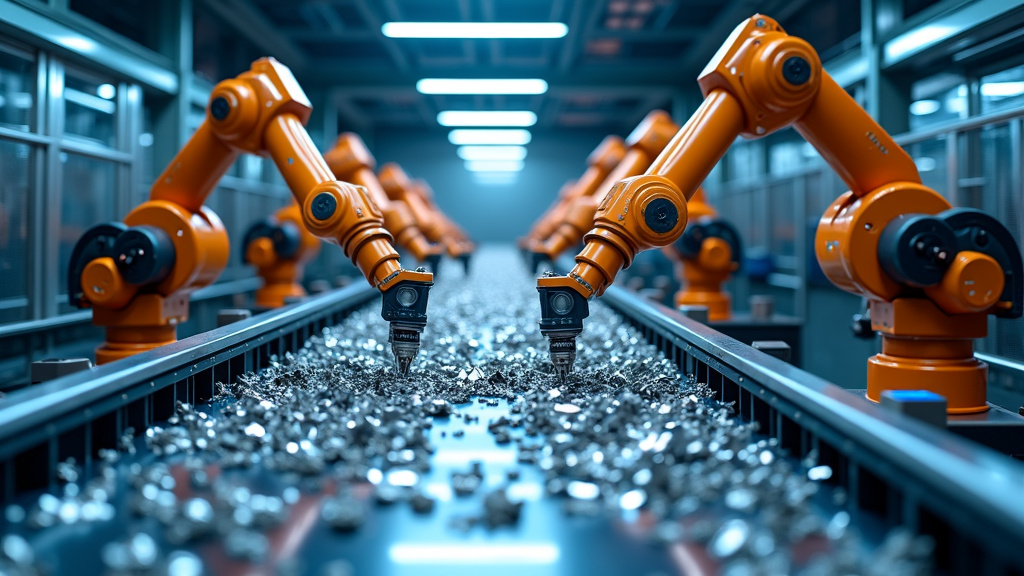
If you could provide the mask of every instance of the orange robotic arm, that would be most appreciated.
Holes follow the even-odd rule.
[[[285,305],[288,298],[300,298],[307,295],[300,282],[305,265],[318,255],[320,245],[319,238],[307,231],[303,223],[301,210],[297,204],[293,203],[276,212],[272,217],[255,223],[246,232],[243,243],[243,261],[256,267],[258,276],[262,278],[264,283],[255,293],[256,306],[264,308],[277,308]]]
[[[729,294],[722,290],[722,286],[739,267],[742,251],[739,234],[731,224],[719,218],[717,212],[707,201],[703,189],[699,188],[687,204],[689,220],[681,237],[674,243],[662,248],[662,252],[675,264],[682,288],[675,295],[675,306],[706,306],[708,310],[708,320],[713,321],[728,320],[731,316],[731,300]]]
[[[205,120],[153,185],[149,200],[131,212],[122,224],[101,225],[89,230],[74,248],[69,271],[69,294],[73,304],[94,309],[94,323],[108,328],[106,342],[97,351],[97,362],[107,362],[174,341],[176,325],[187,318],[189,293],[214,281],[227,263],[228,238],[218,217],[203,205],[223,174],[242,152],[269,156],[281,172],[300,207],[303,224],[317,236],[340,245],[371,283],[384,293],[383,317],[391,323],[393,347],[403,373],[417,351],[419,334],[426,322],[426,296],[433,279],[430,274],[403,270],[380,215],[364,188],[336,181],[303,127],[312,110],[308,100],[288,69],[270,57],[254,61],[251,70],[214,86]]]
[[[412,190],[432,210],[442,229],[442,234],[445,240],[446,249],[450,257],[458,259],[463,263],[464,271],[469,274],[470,258],[476,247],[474,243],[463,229],[443,212],[434,200],[434,192],[428,183],[422,179],[415,179]]]
[[[868,397],[877,401],[882,390],[895,388],[931,390],[946,397],[950,412],[976,412],[988,409],[985,400],[987,367],[973,356],[973,338],[985,336],[988,314],[1019,318],[1024,302],[1024,272],[1019,251],[1009,232],[993,218],[975,210],[953,209],[942,196],[922,184],[913,161],[891,138],[824,70],[815,51],[805,41],[788,35],[771,19],[757,14],[738,26],[698,78],[706,99],[643,176],[622,180],[605,200],[569,277],[541,278],[542,314],[542,331],[565,324],[581,328],[588,297],[601,294],[638,251],[673,242],[679,233],[666,225],[665,213],[685,223],[686,201],[738,136],[757,138],[792,125],[818,151],[851,189],[829,207],[819,224],[815,242],[816,255],[827,277],[842,290],[869,298],[873,327],[882,333],[883,353],[869,359]],[[561,314],[543,301],[571,297],[574,307]]]
[[[418,226],[414,215],[405,203],[393,201],[389,198],[373,170],[376,165],[376,161],[359,136],[353,133],[343,133],[338,139],[334,147],[323,155],[335,176],[346,181],[365,187],[371,199],[383,212],[384,226],[395,238],[398,244],[407,250],[420,262],[427,262],[435,273],[441,257],[442,248],[430,242]]]
[[[453,232],[450,221],[443,214],[433,201],[432,191],[424,181],[413,181],[398,164],[391,162],[381,167],[378,176],[385,192],[392,201],[406,206],[412,214],[417,225],[429,241],[442,246],[449,257],[461,260],[468,271],[469,256],[473,250],[472,244],[465,242]]]
[[[568,205],[568,198],[572,196],[576,181],[571,179],[561,187],[556,198],[534,223],[527,235],[520,237],[517,242],[520,249],[528,252],[533,245],[546,239],[554,232],[562,218]]]
[[[627,151],[609,172],[605,172],[603,179],[584,188],[577,186],[574,197],[568,200],[565,210],[557,221],[555,231],[542,242],[533,245],[533,270],[543,261],[552,262],[566,250],[581,242],[586,232],[592,228],[598,207],[614,184],[624,178],[642,173],[661,152],[678,129],[667,113],[659,109],[649,113],[625,140]]]

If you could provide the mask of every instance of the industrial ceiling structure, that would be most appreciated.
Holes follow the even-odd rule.
[[[586,128],[627,131],[652,108],[668,106],[676,94],[696,91],[695,78],[736,24],[757,11],[774,16],[791,32],[806,38],[827,58],[830,53],[845,50],[859,43],[860,3],[846,0],[297,0],[207,0],[206,5],[223,17],[230,17],[240,32],[293,68],[304,86],[329,87],[344,123],[362,131],[382,127],[437,127],[437,113],[447,110],[530,110],[538,116],[537,128]],[[427,22],[559,22],[568,25],[565,37],[544,39],[429,39],[384,37],[382,24],[399,21]],[[539,78],[549,83],[547,93],[535,95],[424,95],[416,91],[416,81],[425,78]],[[907,5],[932,3],[920,0]]]

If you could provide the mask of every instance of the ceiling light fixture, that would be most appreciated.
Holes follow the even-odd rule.
[[[508,145],[521,146],[527,144],[531,141],[531,135],[528,130],[520,129],[495,129],[491,130],[483,129],[478,130],[470,129],[457,129],[450,132],[448,138],[451,143],[457,145]]]
[[[452,127],[459,126],[505,126],[526,127],[533,126],[538,121],[535,113],[531,111],[442,111],[436,117],[440,125]]]
[[[568,28],[564,23],[554,22],[387,22],[380,28],[384,36],[391,38],[434,38],[485,39],[540,39],[561,38],[567,35]]]
[[[460,146],[457,150],[457,155],[464,160],[509,160],[520,161],[524,160],[527,154],[526,148],[522,146]]]
[[[910,104],[909,109],[910,113],[917,116],[928,115],[937,112],[941,109],[941,104],[938,100],[928,99],[916,101]]]
[[[474,160],[465,162],[466,169],[471,172],[518,172],[523,170],[525,163],[521,160]]]
[[[416,90],[423,94],[481,94],[530,95],[545,94],[548,88],[547,82],[541,79],[461,79],[428,78],[417,81]]]

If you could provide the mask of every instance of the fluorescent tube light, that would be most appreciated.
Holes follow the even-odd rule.
[[[525,145],[531,141],[531,135],[528,130],[520,129],[495,129],[491,130],[483,129],[478,130],[468,129],[456,129],[449,132],[449,141],[455,145]]]
[[[548,88],[547,82],[541,79],[462,79],[426,78],[418,81],[415,87],[419,92],[425,94],[504,94],[529,95],[544,94]]]
[[[457,150],[457,155],[464,160],[524,160],[527,154],[526,148],[522,146],[460,146]]]
[[[473,172],[472,174],[474,183],[485,186],[508,186],[516,183],[518,178],[518,172]]]
[[[1009,81],[1005,82],[993,82],[983,83],[980,90],[982,95],[987,97],[994,98],[1012,97],[1024,94],[1024,81]]]
[[[452,127],[457,126],[511,126],[526,127],[533,126],[538,121],[535,113],[531,111],[443,111],[438,114],[437,119],[440,125]]]
[[[516,172],[521,171],[524,167],[524,162],[520,160],[474,160],[465,162],[465,166],[468,171],[475,172]]]
[[[391,38],[486,38],[490,39],[501,38],[509,39],[528,38],[561,38],[567,34],[568,28],[565,24],[557,22],[388,22],[383,25],[381,29],[384,36]]]

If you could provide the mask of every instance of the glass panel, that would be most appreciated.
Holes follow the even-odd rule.
[[[29,145],[0,140],[0,172],[3,176],[0,180],[0,280],[0,300],[27,296],[27,257],[29,250],[28,212],[30,160],[31,149]],[[5,310],[0,318],[7,322],[24,318],[25,307],[21,307],[20,314],[18,310]]]
[[[982,113],[1019,107],[1024,105],[1024,64],[992,75],[982,77],[980,90],[981,100],[981,109]]]
[[[760,178],[765,174],[763,146],[761,142],[748,142],[735,144],[726,156],[728,164],[730,183],[736,183],[749,182]]]
[[[31,131],[36,89],[35,62],[25,54],[19,54],[14,50],[10,50],[6,47],[0,45],[0,125],[7,127],[25,131]]]
[[[74,154],[62,153],[62,189],[60,210],[59,263],[58,278],[60,278],[59,294],[66,294],[66,281],[71,252],[75,244],[85,231],[94,225],[114,220],[117,214],[114,201],[116,181],[116,165],[112,162],[94,159]],[[62,309],[71,310],[65,304]]]
[[[968,117],[967,87],[964,79],[961,75],[943,73],[914,83],[911,91],[913,100],[910,106],[910,126],[911,130],[939,124]]]
[[[64,98],[65,102],[65,133],[88,139],[112,147],[117,147],[115,127],[117,87],[113,84],[96,80],[68,68],[65,78]]]
[[[937,139],[924,141],[909,145],[905,148],[914,160],[923,183],[937,191],[949,200],[952,200],[952,191],[948,190],[948,182],[947,178],[948,170],[946,158],[946,136]]]
[[[796,237],[796,214],[795,189],[793,180],[772,185],[769,189],[770,223],[770,231],[769,246],[773,256],[792,257],[796,255],[795,251]]]

